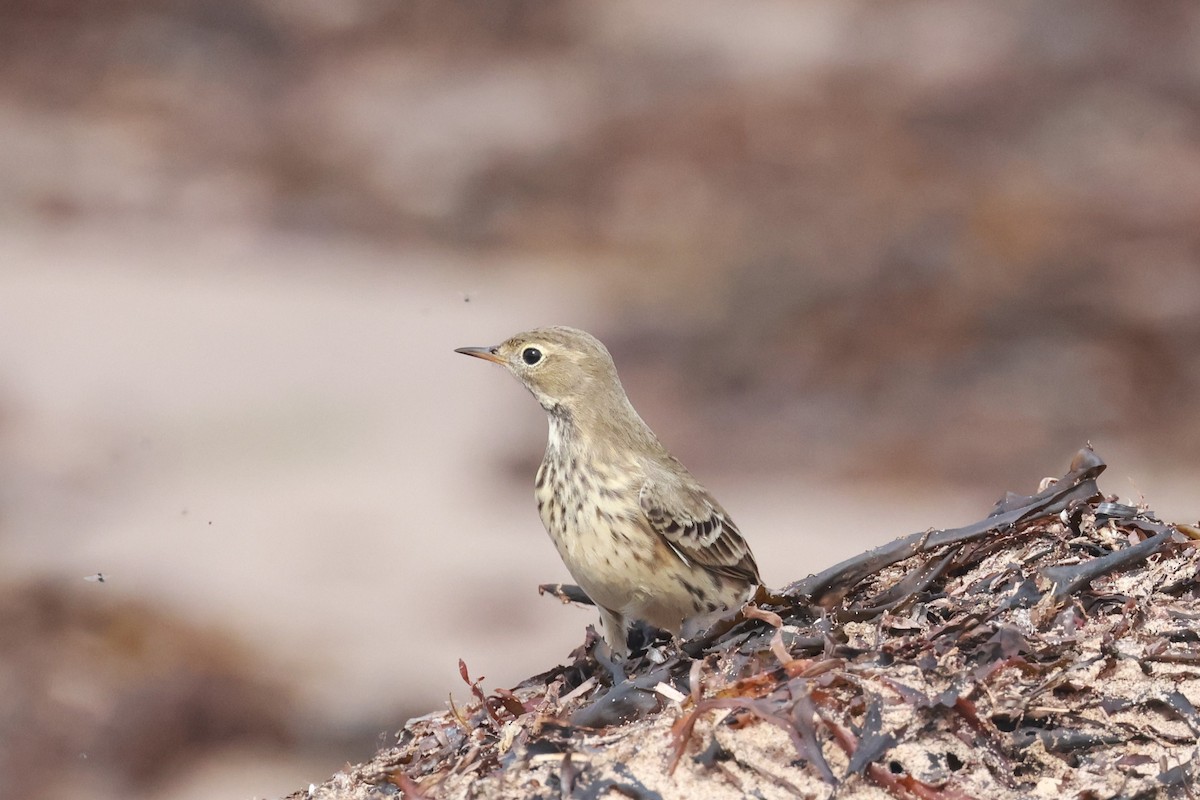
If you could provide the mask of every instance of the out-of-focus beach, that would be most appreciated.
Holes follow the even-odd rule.
[[[537,594],[537,584],[569,579],[535,514],[531,481],[546,438],[542,411],[504,371],[453,354],[544,323],[586,327],[609,343],[638,411],[739,521],[770,584],[781,585],[900,534],[976,521],[1005,490],[1031,492],[1089,440],[1111,465],[1100,486],[1174,521],[1194,521],[1200,328],[1200,60],[1200,15],[1190,5],[980,8],[961,3],[677,5],[491,4],[232,4],[128,1],[101,9],[18,6],[0,12],[0,214],[0,754],[0,795],[7,797],[187,798],[275,796],[321,778],[383,744],[405,721],[465,692],[457,660],[491,686],[508,686],[565,658],[596,615]]]

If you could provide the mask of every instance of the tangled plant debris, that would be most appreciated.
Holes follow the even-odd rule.
[[[1102,495],[1095,482],[1106,464],[1088,448],[1077,455],[1069,473],[1028,497],[1010,495],[985,519],[962,528],[918,533],[855,557],[773,594],[762,590],[743,611],[680,646],[656,639],[621,663],[593,631],[564,664],[508,690],[487,691],[460,666],[473,699],[466,705],[406,722],[396,746],[294,798],[470,798],[897,797],[901,798],[1192,797],[1200,778],[1200,647],[1200,555],[1195,527],[1163,524],[1148,508],[1123,505]],[[584,601],[573,587],[543,587],[567,601]]]

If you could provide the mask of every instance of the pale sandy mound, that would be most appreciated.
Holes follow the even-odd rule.
[[[760,593],[756,604],[681,649],[664,642],[618,666],[592,634],[569,662],[512,689],[489,693],[472,682],[461,706],[407,722],[395,747],[292,798],[577,798],[908,797],[926,798],[1181,797],[1197,782],[1200,690],[1200,554],[1193,527],[1165,525],[1148,509],[1122,505],[1101,495],[1095,481],[1106,465],[1088,449],[1077,456],[1068,474],[1031,497],[1009,496],[983,521],[963,528],[914,534],[791,585],[777,596]],[[802,535],[838,535],[827,529]]]

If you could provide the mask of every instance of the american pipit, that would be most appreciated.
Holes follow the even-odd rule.
[[[630,404],[607,348],[589,333],[566,327],[548,327],[517,334],[496,347],[464,347],[455,351],[502,365],[521,381],[549,414],[549,437],[545,456],[536,476],[535,493],[540,516],[570,574],[599,608],[609,644],[616,652],[627,652],[627,624],[638,619],[677,634],[690,635],[721,611],[740,605],[760,580],[753,554],[727,513],[681,463],[668,452]]]

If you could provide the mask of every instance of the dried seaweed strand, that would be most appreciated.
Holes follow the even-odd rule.
[[[870,599],[867,607],[837,610],[836,617],[839,622],[873,619],[886,611],[894,610],[911,599],[926,588],[935,580],[941,577],[957,555],[957,550],[952,550],[940,559],[923,564],[909,573],[905,578],[883,592]]]
[[[1170,541],[1173,531],[1165,528],[1149,538],[1130,547],[1079,564],[1047,567],[1041,570],[1041,574],[1053,584],[1053,597],[1060,598],[1074,594],[1097,578],[1107,574],[1127,569],[1143,561],[1160,549]]]
[[[960,528],[915,533],[842,562],[822,572],[791,584],[784,591],[787,595],[805,598],[818,603],[830,602],[869,575],[920,553],[990,535],[1035,518],[1057,514],[1072,503],[1090,499],[1100,495],[1094,480],[1105,468],[1105,463],[1088,448],[1076,455],[1072,471],[1042,492],[1026,498],[1015,498],[1005,505],[1010,506],[976,523]]]

